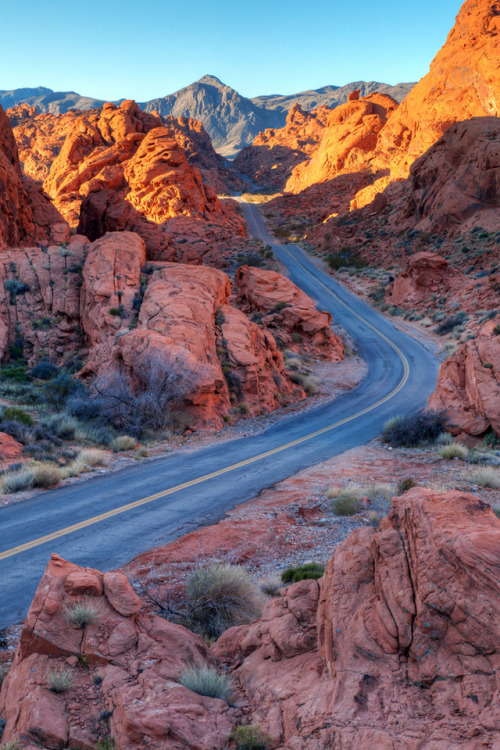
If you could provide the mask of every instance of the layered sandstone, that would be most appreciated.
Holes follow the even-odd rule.
[[[411,256],[402,272],[396,276],[395,280],[389,287],[387,297],[389,301],[395,305],[409,309],[419,307],[424,303],[428,303],[431,294],[443,295],[452,289],[463,288],[463,284],[471,284],[463,276],[450,267],[449,261],[437,253],[426,251],[420,251]]]
[[[495,331],[499,324],[494,319],[483,326],[476,337],[466,342],[450,357],[440,365],[436,390],[428,403],[432,408],[445,410],[449,420],[448,429],[457,434],[462,432],[475,436],[480,436],[490,429],[500,436],[500,337]]]

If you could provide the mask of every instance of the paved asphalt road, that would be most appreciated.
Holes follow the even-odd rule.
[[[0,629],[24,618],[51,551],[56,552],[73,562],[106,570],[115,568],[142,551],[167,542],[199,526],[215,522],[237,504],[253,497],[261,490],[300,470],[374,438],[390,415],[410,412],[424,406],[435,385],[438,362],[418,342],[395,328],[384,318],[315,267],[297,246],[274,245],[255,206],[244,204],[245,213],[254,234],[273,245],[274,252],[287,267],[293,281],[314,298],[320,309],[330,310],[336,321],[351,335],[368,366],[368,373],[357,388],[341,396],[331,403],[277,423],[259,435],[229,441],[140,464],[78,484],[44,492],[29,500],[0,509]]]

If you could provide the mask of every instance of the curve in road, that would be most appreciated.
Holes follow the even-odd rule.
[[[121,565],[138,553],[172,540],[196,527],[217,521],[232,507],[254,496],[261,490],[308,466],[318,463],[375,437],[387,418],[396,413],[404,414],[422,407],[435,386],[438,362],[421,344],[395,328],[386,319],[314,266],[299,247],[274,244],[255,205],[244,204],[245,215],[254,235],[271,245],[276,255],[286,266],[291,279],[314,299],[320,308],[328,310],[356,342],[358,352],[368,365],[367,375],[357,387],[328,404],[281,421],[258,435],[217,443],[211,446],[148,462],[86,481],[40,494],[29,500],[0,509],[0,629],[24,617],[50,553],[54,551],[79,564],[108,569]]]

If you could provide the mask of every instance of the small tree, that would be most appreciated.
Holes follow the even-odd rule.
[[[190,364],[178,354],[154,351],[145,353],[135,364],[133,376],[127,372],[115,370],[99,375],[94,384],[95,390],[103,402],[104,411],[115,426],[135,436],[139,436],[148,430],[161,431],[172,421],[172,412],[174,405],[183,401],[196,387],[200,381],[201,371]]]

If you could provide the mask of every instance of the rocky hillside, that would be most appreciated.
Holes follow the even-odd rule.
[[[306,750],[389,748],[418,745],[422,750],[468,748],[494,749],[500,728],[498,709],[500,523],[489,506],[472,495],[454,491],[440,493],[418,487],[393,500],[392,511],[379,527],[358,528],[338,546],[321,579],[293,583],[267,604],[260,620],[228,629],[209,649],[200,636],[147,611],[123,574],[81,568],[52,555],[25,622],[14,662],[0,692],[0,709],[5,718],[4,741],[23,736],[29,746],[90,748],[112,736],[117,748],[163,750],[214,750],[232,747],[230,732],[240,725],[258,725],[266,748]],[[231,682],[231,697],[210,697],[185,685],[187,668],[221,670]],[[81,601],[93,615],[80,627],[69,622]],[[48,687],[61,683],[61,674],[66,681],[59,693]]]

